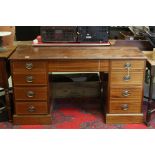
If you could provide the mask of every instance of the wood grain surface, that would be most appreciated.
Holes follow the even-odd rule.
[[[65,60],[72,59],[85,59],[83,60],[92,59],[100,59],[98,60],[107,59],[132,59],[145,59],[145,57],[141,51],[137,48],[133,47],[109,47],[71,47],[41,47],[23,46],[19,46],[16,51],[10,58],[12,61],[12,59],[16,60],[27,59],[25,60],[38,59],[51,59],[61,59]]]

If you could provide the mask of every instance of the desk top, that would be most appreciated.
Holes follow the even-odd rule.
[[[3,58],[8,58],[13,52],[16,48],[16,46],[10,46],[12,47],[7,47],[6,50],[2,51],[0,51],[0,59]]]
[[[147,58],[148,63],[149,62],[151,66],[155,66],[155,51],[153,54],[153,51],[143,51],[144,54]]]
[[[120,47],[115,46],[103,47],[98,46],[90,47],[89,46],[85,47],[78,46],[62,47],[33,47],[29,45],[20,45],[16,50],[11,56],[10,59],[13,60],[29,60],[36,60],[59,59],[64,59],[68,60],[73,59],[115,59],[146,59],[146,57],[144,55],[138,48],[134,47],[130,47],[118,46]]]

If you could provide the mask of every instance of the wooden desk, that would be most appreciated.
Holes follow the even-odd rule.
[[[153,80],[155,76],[155,53],[152,52],[154,51],[143,51],[144,55],[147,57],[147,61],[146,65],[150,71],[150,75],[149,80],[150,78],[149,83],[149,89],[148,104],[146,118],[146,125],[149,126],[150,126],[151,115],[154,111],[155,113],[155,109],[152,109],[151,104],[152,106],[153,98],[152,100],[153,92]]]
[[[145,57],[139,49],[130,47],[118,47],[114,46],[106,47],[82,47],[78,46],[74,47],[39,47],[23,46],[19,46],[10,58],[11,62],[11,67],[13,79],[14,96],[15,108],[15,113],[13,119],[14,124],[51,124],[51,120],[50,103],[51,93],[53,90],[49,89],[48,74],[50,72],[101,72],[108,73],[108,86],[106,92],[106,103],[104,103],[105,111],[105,117],[106,123],[142,123],[143,121],[142,107],[143,89],[144,78],[145,64]]]
[[[5,93],[6,106],[8,113],[8,118],[10,122],[12,120],[11,107],[10,103],[9,90],[9,86],[8,79],[10,75],[10,66],[8,60],[9,56],[12,54],[16,47],[12,46],[13,47],[7,47],[7,50],[5,50],[0,52],[0,85],[3,89],[4,87]]]

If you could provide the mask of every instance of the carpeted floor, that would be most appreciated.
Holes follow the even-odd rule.
[[[54,102],[54,109],[52,113],[53,119],[52,117],[51,125],[12,125],[11,123],[7,122],[0,122],[0,128],[3,129],[147,129],[148,127],[144,124],[105,124],[104,122],[104,118],[102,113],[99,99],[95,98],[83,98],[79,99],[71,98],[69,99],[56,99]],[[151,122],[151,126],[148,128],[155,128],[155,114],[153,114],[152,117]],[[145,116],[146,110],[146,104],[144,101],[143,110]]]

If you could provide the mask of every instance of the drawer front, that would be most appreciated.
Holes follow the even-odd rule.
[[[127,68],[128,67],[130,67],[131,70],[140,69],[144,70],[142,69],[144,69],[145,61],[143,60],[114,60],[112,61],[111,62],[111,66],[112,70],[123,70]]]
[[[130,72],[129,75],[130,75],[128,78],[127,73],[128,72],[123,71],[125,72],[111,72],[111,78],[110,76],[111,80],[110,78],[111,84],[111,86],[117,84],[127,84],[142,85],[143,83],[144,77],[144,73],[142,72]]]
[[[126,102],[124,101],[114,101],[110,102],[109,113],[117,113],[121,114],[122,112],[122,114],[129,113],[141,113],[141,102],[133,101],[129,102],[131,101],[126,100]]]
[[[59,72],[63,71],[78,72],[83,71],[81,72],[86,71],[84,72],[90,71],[94,71],[94,72],[102,70],[100,71],[108,71],[109,61],[102,61],[101,65],[100,62],[100,60],[61,60],[55,61],[57,60],[51,60],[53,61],[49,61],[49,72],[51,72],[56,71],[54,72],[61,71]]]
[[[47,84],[47,75],[44,73],[36,73],[28,74],[22,73],[24,74],[14,74],[13,77],[14,84],[15,86],[20,85],[43,85]]]
[[[21,72],[19,73],[23,72],[27,73],[36,72],[46,72],[46,62],[38,61],[24,61],[20,62],[13,62],[12,64],[13,72]]]
[[[16,102],[15,108],[16,110],[16,114],[47,114],[48,112],[47,106],[47,102]]]
[[[110,99],[115,100],[119,99],[122,100],[127,101],[125,100],[132,99],[136,99],[136,101],[141,101],[142,97],[142,87],[132,88],[123,86],[125,87],[121,88],[111,88],[110,93]]]
[[[40,101],[45,100],[47,100],[47,87],[15,87],[14,90],[15,100],[25,100],[23,101],[28,100],[42,100]]]

